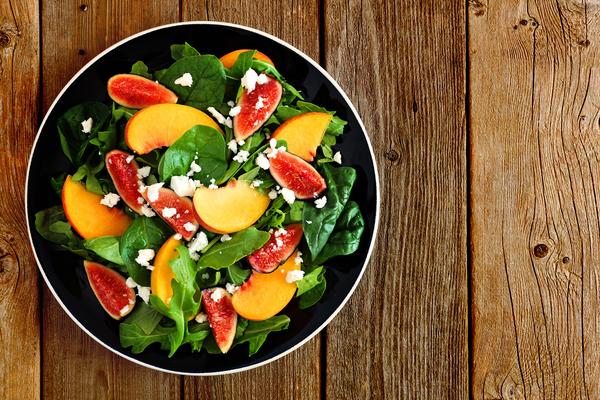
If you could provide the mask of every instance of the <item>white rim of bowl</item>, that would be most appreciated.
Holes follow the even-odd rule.
[[[58,94],[46,113],[40,125],[33,143],[29,158],[25,186],[25,207],[28,236],[38,268],[45,282],[55,299],[70,318],[89,336],[102,346],[123,358],[142,366],[159,371],[178,375],[197,376],[217,376],[246,371],[265,365],[285,356],[302,346],[314,337],[333,320],[349,300],[361,280],[371,256],[378,230],[380,215],[380,187],[378,169],[371,142],[366,129],[356,109],[344,91],[325,69],[303,52],[285,41],[263,31],[237,24],[213,21],[189,21],[163,25],[139,32],[116,43],[101,52],[82,67],[69,81]],[[228,370],[196,373],[175,371],[158,367],[133,358],[108,345],[94,335],[75,318],[73,314],[65,306],[49,281],[39,260],[33,243],[31,230],[29,224],[28,197],[28,186],[32,157],[42,130],[50,114],[58,101],[67,89],[81,74],[99,59],[112,50],[133,39],[154,31],[181,25],[215,25],[235,28],[251,32],[268,38],[284,46],[298,54],[324,75],[327,79],[341,95],[354,115],[365,135],[374,168],[376,191],[376,211],[374,228],[366,258],[358,277],[349,292],[334,312],[315,330],[304,339],[290,348],[268,359],[245,367]]]

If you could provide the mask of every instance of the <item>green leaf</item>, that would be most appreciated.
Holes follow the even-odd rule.
[[[219,284],[221,279],[221,271],[212,269],[207,267],[200,267],[198,272],[197,279],[198,285],[200,290],[220,285]]]
[[[101,195],[105,194],[101,184],[97,175],[101,175],[104,169],[104,159],[96,153],[91,153],[84,165],[80,166],[72,177],[73,181],[83,181],[85,178],[85,186],[88,191]]]
[[[342,213],[336,223],[334,230],[321,251],[313,261],[314,264],[321,264],[333,257],[352,254],[357,250],[360,243],[360,239],[364,230],[364,221],[357,203],[353,201],[348,201]]]
[[[118,265],[124,265],[123,261],[120,254],[119,247],[119,242],[120,238],[115,236],[104,236],[86,240],[83,242],[83,246],[87,249],[93,251],[97,255],[102,258]]]
[[[159,164],[158,169],[161,181],[167,181],[173,176],[186,175],[190,168],[193,160],[200,166],[201,171],[193,176],[195,179],[199,179],[203,184],[208,185],[211,178],[218,179],[223,175],[227,167],[225,142],[221,133],[211,127],[200,125],[196,125],[187,131],[166,150]]]
[[[181,103],[190,105],[204,110],[211,106],[215,107],[219,107],[223,102],[225,92],[226,80],[225,71],[223,66],[219,59],[212,55],[195,55],[181,58],[169,67],[159,81],[177,94]],[[174,83],[180,77],[185,73],[191,73],[193,80],[192,87],[182,86]]]
[[[269,240],[270,236],[268,232],[261,231],[253,227],[250,227],[233,235],[229,241],[217,243],[199,259],[198,266],[203,267],[209,267],[213,269],[219,269],[228,267],[250,254],[254,251],[261,247]]]
[[[305,202],[301,201],[296,201],[290,205],[290,209],[286,216],[284,223],[285,224],[295,223],[302,222],[303,209],[304,209]]]
[[[152,79],[152,75],[148,70],[148,68],[146,64],[142,61],[137,61],[132,65],[131,70],[131,74],[133,74],[141,76],[150,79]]]
[[[62,197],[62,190],[67,174],[68,173],[61,173],[55,177],[51,177],[50,182],[53,190],[58,197]]]
[[[322,168],[323,175],[327,184],[327,189],[325,193],[327,200],[325,207],[319,209],[315,207],[314,202],[306,202],[303,212],[303,229],[305,239],[310,251],[312,260],[321,252],[333,231],[338,218],[341,214],[350,195],[356,176],[356,171],[350,167],[342,167],[336,168],[326,163]]]
[[[276,68],[272,65],[268,63],[261,60],[253,59],[252,62],[252,68],[259,73],[263,72],[272,76],[279,80],[283,88],[286,93],[284,93],[285,99],[284,97],[285,102],[292,102],[296,98],[303,99],[303,98],[299,91],[291,85],[285,81],[283,77]]]
[[[286,217],[286,213],[280,209],[287,207],[287,204],[282,196],[277,196],[271,203],[269,207],[256,223],[255,226],[260,229],[264,229],[266,230],[274,228],[282,228],[282,226]]]
[[[238,151],[244,150],[249,152],[251,154],[245,163],[241,163],[232,160],[229,166],[221,178],[217,180],[217,184],[220,185],[228,181],[236,175],[241,170],[245,170],[247,166],[251,167],[247,170],[254,168],[256,157],[270,145],[268,143],[261,146],[261,143],[264,141],[265,137],[261,132],[257,132],[245,140],[244,144],[239,147]]]
[[[208,323],[199,324],[192,322],[191,325],[188,325],[188,329],[183,339],[183,343],[189,343],[191,347],[193,352],[198,352],[202,349],[204,341],[210,334],[210,328]]]
[[[146,334],[148,335],[152,333],[158,325],[162,318],[162,315],[149,305],[145,303],[141,302],[136,305],[134,309],[126,318],[123,322],[126,323],[136,325]]]
[[[278,315],[263,321],[249,321],[244,332],[235,342],[235,344],[241,344],[247,342],[249,343],[249,356],[253,355],[258,351],[265,341],[269,333],[284,330],[289,327],[290,319],[287,315]]]
[[[72,228],[68,222],[61,206],[56,206],[40,211],[35,214],[35,227],[39,234],[45,239],[71,252],[87,259],[93,259],[93,256],[83,247],[82,240],[76,236]]]
[[[121,323],[119,326],[120,343],[122,347],[132,347],[131,351],[135,354],[141,353],[150,345],[154,343],[159,343],[163,349],[169,347],[169,339],[173,334],[175,327],[166,327],[159,325],[149,334],[143,331],[142,328],[135,324],[127,323]]]
[[[174,60],[178,60],[184,57],[195,56],[199,56],[201,52],[199,52],[187,42],[183,44],[174,44],[170,46],[171,55]]]
[[[158,250],[167,238],[170,231],[167,225],[158,218],[136,217],[121,237],[120,242],[120,254],[128,273],[135,282],[143,286],[150,286],[150,271],[138,264],[135,260],[138,255],[138,251],[142,249],[151,249]]]
[[[234,65],[230,68],[228,72],[228,76],[237,79],[241,79],[244,75],[246,71],[252,67],[252,60],[257,51],[255,50],[251,50],[239,54]]]
[[[230,265],[227,269],[226,277],[227,281],[237,286],[241,285],[248,279],[251,274],[251,270],[247,269],[242,269],[238,262],[237,264]]]
[[[301,296],[312,289],[320,283],[324,278],[324,266],[320,266],[313,269],[303,277],[304,278],[296,282],[297,287],[296,298]]]

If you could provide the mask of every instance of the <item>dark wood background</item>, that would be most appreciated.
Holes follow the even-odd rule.
[[[0,9],[0,183],[3,199],[0,203],[0,393],[1,399],[230,399],[547,399],[600,399],[600,281],[600,156],[600,2],[596,0],[443,0],[252,0],[121,0],[1,0]],[[129,35],[161,24],[190,20],[211,20],[233,22],[265,30],[293,44],[321,63],[347,92],[361,114],[373,142],[382,182],[382,214],[379,239],[368,270],[350,302],[320,335],[295,352],[267,366],[239,374],[210,378],[189,378],[154,372],[119,358],[88,338],[64,313],[41,282],[29,247],[22,205],[27,158],[39,122],[60,89],[77,70],[104,48]]]

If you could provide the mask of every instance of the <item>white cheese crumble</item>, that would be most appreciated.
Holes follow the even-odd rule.
[[[258,96],[258,99],[255,105],[255,109],[258,110],[265,107],[264,101],[267,99],[262,97],[263,96]]]
[[[100,201],[100,203],[110,208],[114,207],[119,201],[121,197],[117,194],[113,193],[107,193]]]
[[[134,159],[134,155],[129,155],[126,159],[126,163],[129,163],[127,164],[132,163],[130,162]]]
[[[126,280],[126,283],[127,287],[132,288],[134,288],[138,286],[138,284],[130,277],[129,276]]]
[[[261,85],[267,83],[269,79],[268,78],[264,73],[261,73],[258,77],[256,81],[257,84]]]
[[[290,204],[294,203],[295,199],[295,195],[293,191],[289,189],[285,188],[280,189],[280,193],[283,197],[285,201],[289,204]]]
[[[235,106],[230,109],[229,114],[230,117],[234,117],[238,115],[240,113],[241,109],[241,107],[239,106]]]
[[[340,151],[337,151],[333,156],[333,161],[339,164],[342,164],[342,156]]]
[[[206,234],[202,231],[200,231],[193,240],[189,243],[188,247],[188,251],[192,259],[196,260],[200,257],[197,253],[203,250],[207,246],[209,242]]]
[[[293,270],[288,272],[285,279],[287,283],[293,283],[302,279],[303,279],[304,275],[304,271],[300,270]]]
[[[85,133],[90,133],[93,125],[93,120],[91,117],[81,122],[82,128],[82,132]]]
[[[283,240],[279,238],[276,238],[275,240],[276,244],[276,248],[280,249],[283,245]]]
[[[213,178],[211,179],[210,180],[210,186],[209,184],[208,188],[214,190],[218,189],[218,187],[215,183],[215,179]]]
[[[267,153],[267,157],[270,158],[274,158],[276,157],[278,153],[287,151],[285,150],[287,149],[283,146],[278,147],[280,148],[275,147],[277,146],[277,141],[275,138],[271,138],[269,142],[270,148],[264,151]]]
[[[200,324],[206,322],[207,320],[207,315],[201,312],[199,312],[194,318],[196,322]]]
[[[308,225],[312,224],[312,221],[310,220],[306,220],[306,222]]]
[[[164,207],[166,208],[163,208],[161,213],[163,217],[168,218],[174,217],[176,213],[177,215],[177,210],[174,208]]]
[[[191,87],[193,84],[193,78],[191,74],[186,72],[181,77],[177,78],[174,82],[174,84],[179,85],[185,87]]]
[[[252,180],[251,186],[254,187],[258,187],[262,185],[263,183],[263,181],[261,180],[254,180],[253,182]]]
[[[158,200],[159,196],[159,190],[164,184],[163,182],[159,182],[154,184],[147,187],[147,195],[148,199],[150,202],[154,202]]]
[[[225,118],[222,114],[213,107],[208,107],[207,110],[217,121],[220,124],[225,125],[231,128],[232,127],[232,123],[230,118],[229,117]]]
[[[138,286],[137,289],[137,293],[140,298],[147,304],[149,300],[150,296],[150,288],[148,287]]]
[[[174,235],[174,239],[177,240],[182,240],[182,235],[178,233]]]
[[[327,201],[327,200],[326,196],[324,196],[320,198],[315,200],[314,203],[316,208],[320,209],[324,207],[326,205]]]
[[[234,285],[228,282],[227,284],[226,282],[226,288],[227,292],[233,295],[233,294],[239,290],[239,286]]]
[[[230,240],[232,239],[230,235],[226,234],[223,234],[220,239],[221,242],[225,242]]]
[[[197,173],[201,172],[202,168],[193,160],[191,164],[190,165],[190,169],[187,173],[186,175],[189,176],[191,176]]]
[[[170,187],[178,196],[183,197],[189,197],[193,196],[196,186],[194,180],[186,176],[172,176],[170,182]]]
[[[252,92],[255,89],[258,77],[258,75],[252,68],[248,69],[244,75],[241,79],[241,86],[247,89],[248,93]]]
[[[230,140],[227,145],[230,151],[234,152],[232,153],[237,153],[238,147],[238,145],[236,141],[234,140]]]
[[[130,305],[128,304],[127,303],[119,312],[120,316],[123,316],[127,314],[130,309]]]
[[[250,154],[248,151],[244,150],[240,150],[233,158],[233,160],[239,163],[243,163],[247,161],[250,155]]]
[[[194,224],[190,222],[186,222],[183,226],[184,229],[189,232],[193,232],[196,228]]]
[[[219,302],[223,296],[223,295],[220,289],[218,288],[216,288],[211,294],[211,299],[216,302]]]
[[[147,205],[143,205],[141,209],[142,214],[145,216],[150,218],[155,216],[156,215],[152,208]]]
[[[287,230],[283,228],[279,228],[274,232],[274,236],[276,237],[283,236],[287,235]]]
[[[265,155],[261,153],[256,158],[256,163],[260,168],[264,170],[268,170],[270,167],[270,163],[267,157],[263,156]]]
[[[268,197],[272,200],[274,200],[277,196],[278,195],[276,191],[272,189],[268,194]]]
[[[142,204],[144,204],[144,198],[140,196],[140,197],[137,198],[137,203],[141,205]]]
[[[235,102],[231,100],[230,99],[227,103],[227,104],[229,107],[233,107],[235,106]]]
[[[151,167],[149,166],[144,166],[146,167],[139,168],[137,171],[138,178],[141,179],[148,177],[151,171]]]
[[[294,263],[297,265],[299,265],[303,263],[303,260],[301,256],[302,256],[302,252],[300,251],[298,251],[296,257],[294,259]]]
[[[155,251],[152,249],[142,249],[138,250],[138,255],[135,259],[135,260],[139,265],[147,267],[151,264],[148,263],[155,257]]]

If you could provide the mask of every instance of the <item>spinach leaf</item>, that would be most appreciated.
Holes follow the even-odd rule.
[[[83,246],[87,249],[94,252],[98,256],[115,264],[120,265],[124,265],[123,261],[120,254],[119,247],[119,237],[113,236],[103,236],[83,241]]]
[[[56,206],[40,211],[35,214],[35,227],[39,234],[45,239],[55,244],[59,245],[63,248],[86,259],[93,259],[93,256],[83,247],[82,240],[76,236],[67,220],[63,210],[61,206]]]
[[[234,65],[230,68],[228,72],[228,76],[237,79],[241,79],[244,75],[246,71],[252,67],[252,60],[257,51],[255,50],[251,50],[239,54]]]
[[[174,60],[178,60],[184,57],[195,56],[199,56],[201,52],[199,52],[187,42],[183,44],[174,44],[170,46],[171,55]]]
[[[173,334],[175,327],[167,327],[159,325],[150,333],[146,333],[141,327],[136,324],[123,322],[119,326],[120,343],[122,347],[132,347],[131,351],[135,354],[141,353],[150,345],[154,343],[159,343],[162,349],[169,349],[169,339]]]
[[[300,297],[318,285],[324,278],[324,266],[319,266],[314,268],[310,272],[306,273],[302,280],[296,281],[297,288],[296,297]]]
[[[86,102],[75,106],[66,111],[57,121],[57,127],[63,152],[73,165],[80,166],[85,158],[89,143],[91,139],[97,136],[98,131],[102,129],[110,117],[110,111],[105,104],[98,102]],[[87,120],[88,118],[92,118],[92,125],[91,130],[88,134],[83,132],[82,122]]]
[[[204,184],[209,185],[211,177],[218,180],[224,174],[227,167],[225,142],[221,133],[211,127],[200,125],[196,125],[187,131],[166,150],[159,164],[158,169],[161,181],[167,181],[173,176],[182,175],[186,175],[193,160],[200,166],[201,171],[193,176]]]
[[[148,70],[148,66],[142,61],[137,61],[132,65],[130,74],[134,74],[137,75],[150,79],[152,79],[152,75]]]
[[[212,287],[219,285],[221,278],[221,271],[212,269],[207,267],[200,267],[197,276],[197,280],[199,289],[204,289]]]
[[[327,189],[325,193],[327,200],[326,205],[320,209],[315,208],[314,202],[306,202],[303,212],[303,229],[305,239],[310,251],[313,261],[324,247],[334,229],[337,220],[343,210],[348,199],[356,177],[356,171],[350,167],[342,167],[336,168],[328,164],[323,166],[322,171],[327,185]]]
[[[138,250],[151,248],[157,250],[164,242],[167,238],[170,230],[167,225],[158,218],[136,217],[121,237],[119,245],[121,257],[127,269],[128,273],[135,282],[143,286],[149,286],[150,282],[150,271],[138,264],[135,260],[138,255]]]
[[[198,266],[203,267],[209,267],[213,269],[219,269],[228,267],[250,254],[254,251],[261,247],[269,240],[270,236],[268,232],[261,231],[253,227],[251,227],[242,231],[235,233],[229,241],[217,243],[199,259]]]
[[[290,319],[287,315],[278,315],[263,321],[249,321],[246,328],[241,336],[236,340],[235,344],[241,344],[247,342],[249,343],[249,356],[253,355],[258,351],[265,341],[269,333],[284,330],[289,327]]]
[[[225,92],[226,80],[225,71],[223,66],[219,59],[212,55],[195,55],[181,58],[171,65],[168,69],[161,77],[160,82],[176,93],[179,98],[180,102],[202,109],[205,109],[211,106],[215,107],[219,107],[223,101]],[[178,79],[185,73],[191,73],[193,80],[192,87],[183,86],[173,83]]]
[[[230,265],[227,269],[226,276],[227,281],[237,286],[242,285],[249,277],[252,271],[248,269],[242,269],[238,262],[234,264]]]
[[[102,172],[104,168],[104,162],[103,158],[99,157],[97,153],[92,153],[85,164],[81,165],[72,177],[73,181],[81,181],[85,179],[85,186],[87,190],[100,195],[106,194],[105,193],[99,179],[96,175]]]
[[[346,205],[335,226],[334,230],[321,251],[313,261],[314,264],[321,264],[333,257],[352,254],[357,250],[364,230],[364,221],[358,205],[353,201],[349,201]]]
[[[120,138],[126,123],[133,115],[138,110],[131,109],[118,105],[113,102],[110,122],[107,127],[103,130],[98,131],[98,136],[90,140],[90,143],[98,147],[100,152],[104,154],[117,147]],[[120,147],[126,148],[124,145]]]
[[[136,305],[134,309],[126,318],[123,322],[126,323],[136,325],[146,334],[148,335],[152,333],[158,325],[162,318],[162,315],[149,305],[145,303],[141,302]]]

